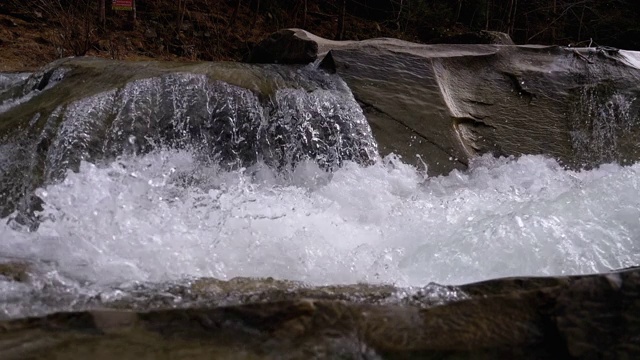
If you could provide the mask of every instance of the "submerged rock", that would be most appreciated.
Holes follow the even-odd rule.
[[[318,45],[317,59],[323,59],[322,67],[340,75],[346,82],[363,108],[383,155],[392,151],[417,164],[426,163],[431,174],[444,174],[454,169],[465,169],[473,157],[486,153],[502,156],[529,154],[544,154],[555,158],[571,168],[591,167],[610,162],[632,163],[640,159],[640,146],[636,140],[640,134],[640,53],[608,48],[567,48],[555,46],[520,46],[497,44],[440,44],[424,45],[392,39],[377,39],[341,42],[324,39],[298,29],[291,29],[289,38],[281,38],[282,42],[315,41]],[[474,42],[457,38],[456,43]]]
[[[11,281],[21,282],[25,282],[29,280],[30,276],[29,277],[30,266],[28,263],[20,262],[6,262],[4,263],[0,263],[0,279],[4,278]]]
[[[553,279],[504,279],[462,286],[474,296],[437,306],[375,304],[331,298],[318,299],[310,296],[223,307],[201,307],[186,309],[170,309],[141,312],[102,310],[53,314],[41,317],[0,322],[0,354],[3,359],[15,359],[52,357],[70,359],[82,358],[159,359],[241,358],[252,359],[350,358],[389,359],[531,358],[633,358],[640,354],[640,301],[640,271],[636,268],[607,274]],[[366,291],[373,293],[388,291],[371,285]],[[266,288],[276,285],[273,280],[266,280]],[[256,281],[247,281],[255,291]]]

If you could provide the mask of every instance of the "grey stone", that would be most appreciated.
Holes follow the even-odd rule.
[[[415,165],[425,161],[432,175],[445,174],[454,169],[465,169],[474,157],[487,153],[502,156],[529,154],[542,154],[558,159],[562,164],[576,169],[611,162],[632,163],[640,159],[640,144],[636,140],[640,134],[640,53],[606,48],[570,48],[532,45],[524,46],[485,44],[419,44],[393,39],[375,39],[360,41],[334,41],[321,38],[300,29],[290,29],[289,34],[302,40],[318,43],[318,58],[323,58],[321,66],[339,75],[344,79],[363,108],[383,155],[392,151]]]
[[[501,358],[546,359],[636,358],[640,353],[640,299],[640,270],[636,268],[598,275],[555,278],[500,279],[460,287],[475,295],[465,299],[427,308],[411,305],[389,305],[343,300],[340,294],[336,297],[313,298],[313,289],[308,289],[302,297],[222,307],[201,307],[185,309],[164,309],[148,311],[100,310],[59,313],[34,318],[0,321],[0,357],[4,359],[47,358],[82,359],[205,359],[210,358],[279,359],[336,358],[359,359],[485,359]],[[371,292],[367,299],[375,299],[376,292],[388,293],[388,287],[356,286],[357,291]],[[291,286],[287,283],[275,284],[269,279],[264,286],[250,285],[251,290]],[[246,283],[239,287],[229,282],[233,288],[242,291]],[[220,282],[208,286],[227,286]]]

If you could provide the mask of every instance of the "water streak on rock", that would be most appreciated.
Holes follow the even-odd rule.
[[[64,74],[69,71],[75,75],[83,65],[69,68],[57,67],[20,81],[12,81],[5,93],[12,95],[4,106],[6,122],[0,129],[0,135],[4,134],[0,192],[4,195],[0,205],[0,215],[6,216],[16,208],[28,213],[35,206],[31,194],[34,187],[62,180],[68,169],[77,171],[81,161],[108,162],[121,155],[146,153],[159,148],[190,149],[196,151],[200,157],[228,169],[235,169],[254,164],[259,161],[282,170],[291,170],[301,161],[311,159],[327,170],[333,170],[345,161],[369,163],[377,157],[377,147],[362,111],[340,79],[309,68],[279,69],[280,73],[251,68],[255,72],[263,71],[263,76],[276,78],[276,85],[261,85],[263,92],[217,80],[212,74],[188,72],[169,72],[130,81],[112,88],[107,84],[93,95],[85,96],[69,86],[65,90],[75,94],[67,101],[62,101],[47,112],[48,103],[39,102],[41,92],[50,90],[55,82],[64,81]],[[36,113],[20,118],[21,110],[29,107],[35,109]]]

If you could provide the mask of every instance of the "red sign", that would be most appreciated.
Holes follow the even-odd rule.
[[[113,0],[112,4],[112,8],[113,10],[117,10],[132,11],[133,9],[133,4],[134,0]]]

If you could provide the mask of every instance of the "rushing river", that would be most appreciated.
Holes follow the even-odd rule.
[[[4,305],[0,317],[25,315],[72,307],[74,303],[139,284],[177,283],[193,278],[273,277],[277,279],[298,280],[310,285],[366,283],[384,283],[405,287],[424,286],[432,282],[453,285],[499,277],[586,274],[640,264],[640,164],[625,167],[610,163],[591,170],[569,171],[547,157],[494,158],[488,155],[475,160],[467,171],[433,177],[395,157],[377,158],[375,141],[360,108],[341,80],[296,72],[287,75],[308,81],[310,90],[276,90],[273,102],[268,102],[246,89],[208,80],[204,75],[170,75],[131,82],[119,89],[100,92],[34,115],[27,127],[17,129],[0,147],[1,181],[11,199],[2,204],[19,208],[0,223],[0,262],[30,262],[37,272],[29,283],[16,283],[0,276],[0,300]],[[29,113],[34,94],[25,75],[4,84],[13,91],[0,110],[11,114]],[[42,201],[35,226],[22,226],[14,219],[24,199],[28,199],[34,179],[42,181],[33,192]],[[225,154],[226,164],[201,154]]]
[[[596,170],[577,172],[563,170],[555,161],[538,156],[526,156],[516,160],[482,157],[466,172],[456,172],[444,177],[428,178],[414,168],[390,157],[365,168],[350,162],[330,175],[313,163],[302,164],[293,173],[282,177],[264,165],[229,173],[200,163],[187,151],[160,151],[143,156],[123,158],[104,167],[83,162],[79,173],[70,172],[62,183],[41,188],[36,193],[45,201],[44,220],[36,232],[16,231],[4,223],[0,228],[0,252],[4,257],[38,259],[55,264],[55,269],[68,278],[107,285],[131,281],[170,281],[194,275],[226,279],[238,276],[266,276],[304,281],[313,284],[383,282],[406,286],[433,282],[455,284],[512,275],[554,275],[598,272],[640,264],[640,165],[625,167],[607,164]]]

